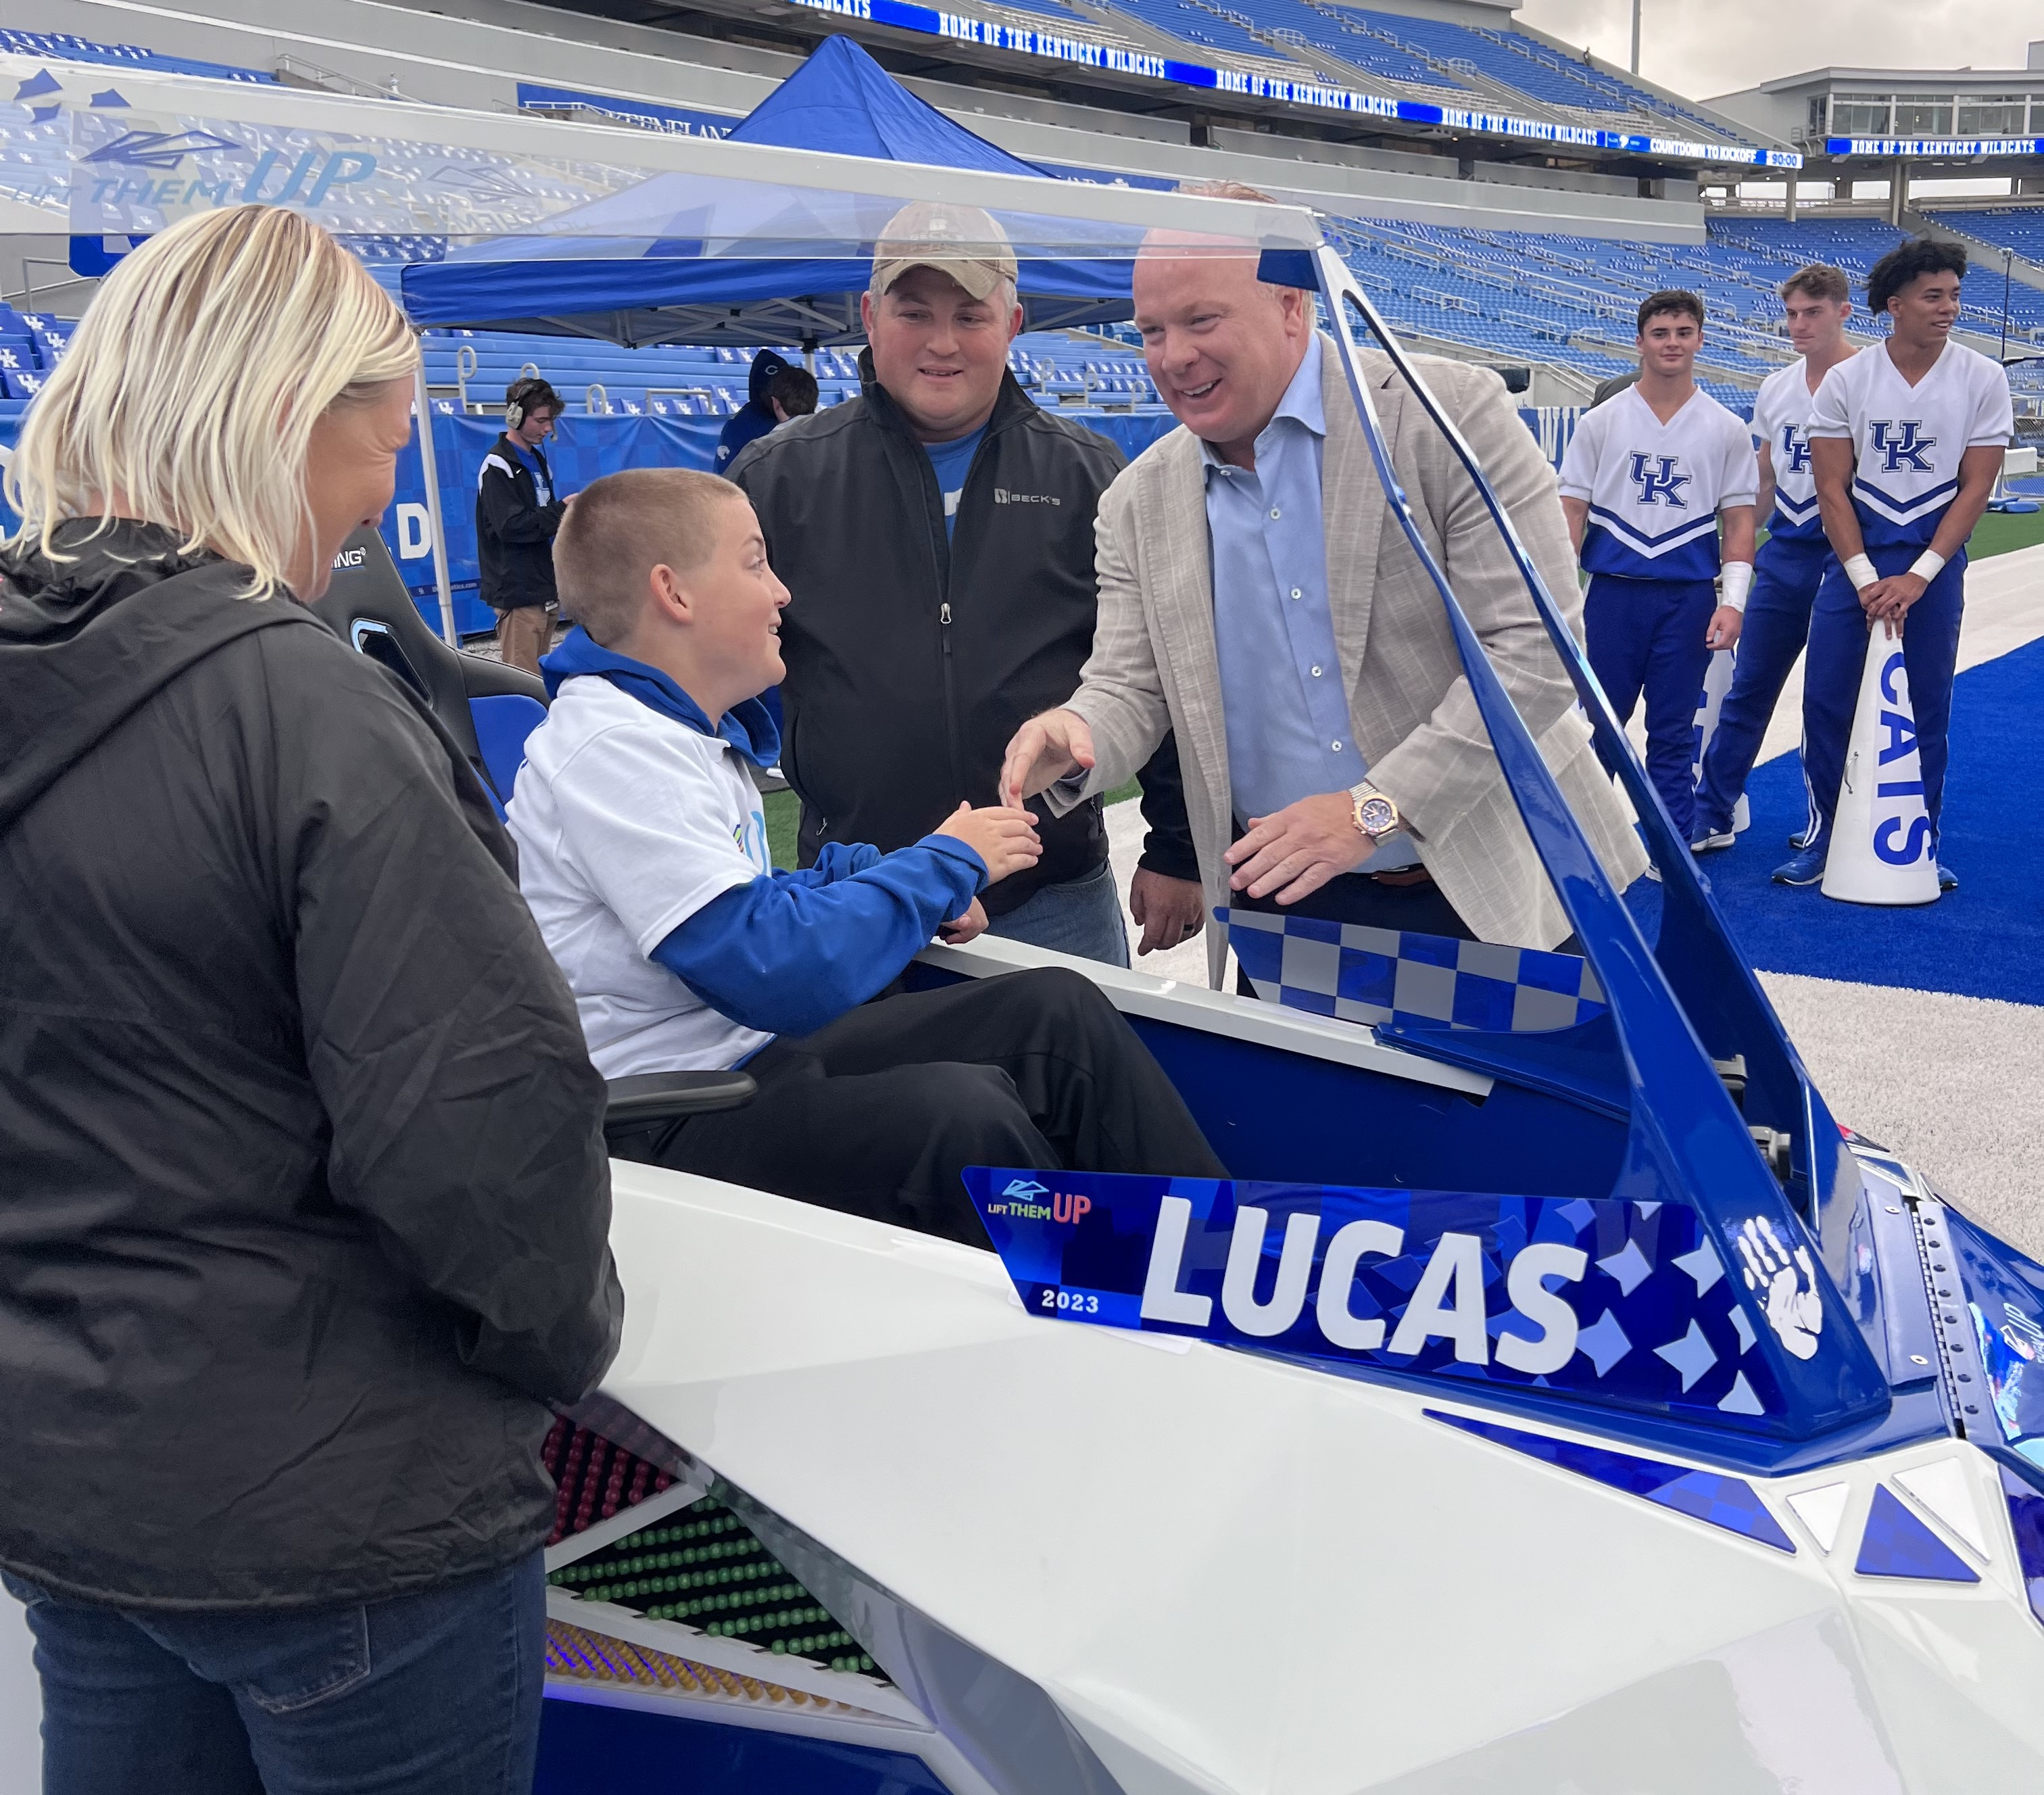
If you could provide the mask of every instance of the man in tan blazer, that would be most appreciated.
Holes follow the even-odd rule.
[[[1463,674],[1441,600],[1398,527],[1375,475],[1334,344],[1315,329],[1312,295],[1259,282],[1256,256],[1153,239],[1135,266],[1135,314],[1155,384],[1182,425],[1128,467],[1103,497],[1096,528],[1101,609],[1093,652],[1071,700],[1022,726],[1003,764],[1005,801],[1047,792],[1054,811],[1127,780],[1175,728],[1205,901],[1535,947],[1554,947],[1571,933],[1518,813]],[[1369,352],[1362,366],[1422,532],[1608,871],[1622,889],[1646,865],[1628,810],[1598,762],[1567,677],[1472,482],[1384,356]],[[1555,598],[1579,631],[1581,599],[1554,476],[1491,371],[1426,357],[1423,370],[1483,465]],[[1226,946],[1219,930],[1209,936],[1209,978],[1220,985]]]

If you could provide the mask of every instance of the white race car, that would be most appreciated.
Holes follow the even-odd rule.
[[[1266,1002],[1085,965],[1155,1051],[1235,1177],[1223,1182],[984,1169],[974,1190],[999,1256],[697,1178],[617,1164],[614,1245],[628,1299],[625,1341],[601,1393],[559,1423],[547,1452],[559,1487],[540,1789],[1209,1795],[1610,1792],[1867,1795],[2044,1789],[2044,1271],[1969,1220],[1908,1167],[1833,1122],[1523,555],[1528,579],[1666,879],[1653,944],[1608,884],[1443,582],[1473,690],[1583,953],[1554,955],[1272,917],[1236,917],[1231,939]],[[503,755],[509,675],[437,651],[375,540],[324,605],[361,645],[432,694],[483,764]],[[916,979],[974,978],[1057,957],[991,940],[925,954]],[[1330,251],[1272,270],[1375,321]],[[1351,358],[1350,382],[1382,471],[1381,441]]]

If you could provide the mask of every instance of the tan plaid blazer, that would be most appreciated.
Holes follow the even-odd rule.
[[[1438,595],[1393,516],[1376,476],[1334,345],[1323,344],[1326,418],[1323,498],[1331,607],[1353,727],[1374,782],[1397,802],[1443,893],[1482,940],[1551,948],[1570,932],[1489,745]],[[1174,729],[1207,908],[1225,905],[1232,809],[1214,625],[1208,532],[1199,441],[1181,426],[1128,466],[1102,498],[1096,527],[1100,613],[1092,652],[1070,705],[1091,727],[1098,761],[1081,791],[1061,786],[1051,795],[1056,809],[1128,781]],[[1362,365],[1420,529],[1609,874],[1622,889],[1646,865],[1627,805],[1600,765],[1567,678],[1476,490],[1439,433],[1380,352],[1366,352]],[[1492,371],[1425,356],[1424,377],[1458,423],[1579,636],[1581,598],[1554,475]],[[1209,980],[1218,987],[1225,962],[1223,932],[1209,928]]]

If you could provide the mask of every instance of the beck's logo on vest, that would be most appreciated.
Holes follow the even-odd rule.
[[[1647,505],[1664,502],[1673,509],[1687,509],[1687,502],[1680,495],[1681,489],[1691,482],[1692,477],[1678,471],[1680,458],[1668,455],[1654,455],[1643,452],[1633,452],[1630,457],[1629,479],[1639,490],[1639,503]]]
[[[1781,431],[1781,442],[1782,471],[1799,474],[1807,471],[1810,467],[1811,452],[1808,440],[1792,424],[1784,424]]]
[[[1926,456],[1928,451],[1936,446],[1938,438],[1918,436],[1922,421],[1872,421],[1869,427],[1872,450],[1885,457],[1885,471],[1894,474],[1906,470],[1927,473],[1934,471]]]

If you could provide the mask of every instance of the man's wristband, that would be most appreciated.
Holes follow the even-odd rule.
[[[1722,570],[1720,602],[1722,606],[1743,614],[1754,575],[1753,565],[1748,562],[1733,561],[1725,563]]]
[[[1846,559],[1842,564],[1842,570],[1856,591],[1862,590],[1881,577],[1869,558],[1862,552]]]
[[[1946,559],[1927,548],[1911,565],[1909,572],[1928,582],[1935,578],[1946,564]]]

